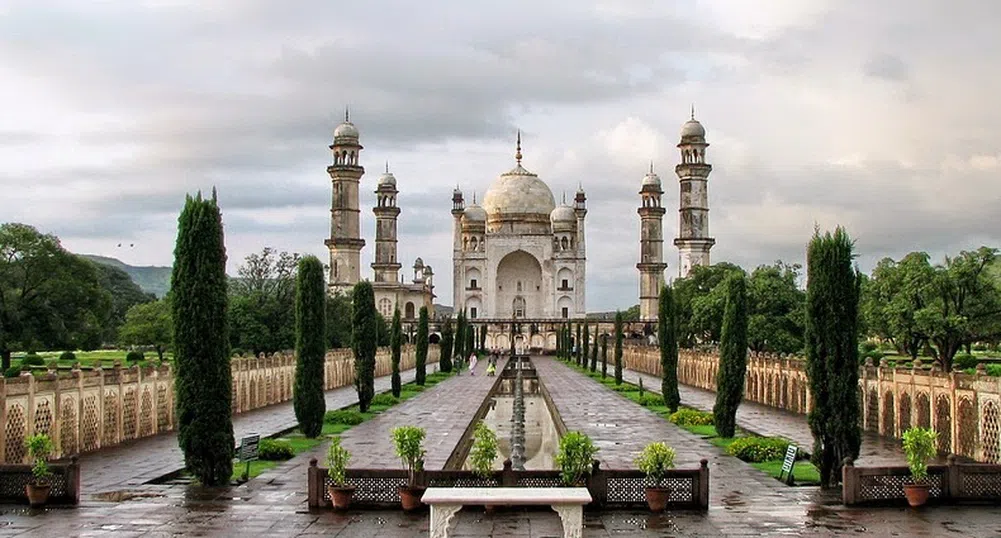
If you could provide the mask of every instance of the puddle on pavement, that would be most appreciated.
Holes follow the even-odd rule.
[[[166,496],[160,493],[151,492],[133,491],[120,490],[116,491],[93,494],[92,497],[96,500],[110,502],[122,502],[135,499],[164,497]]]

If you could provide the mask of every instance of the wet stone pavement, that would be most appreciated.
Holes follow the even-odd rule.
[[[951,507],[846,509],[836,495],[824,494],[817,488],[787,487],[735,459],[720,455],[715,448],[589,379],[550,359],[535,359],[550,391],[561,390],[559,409],[581,409],[577,413],[566,412],[583,429],[595,410],[613,418],[640,421],[679,449],[679,466],[688,466],[702,457],[710,459],[711,506],[708,512],[674,512],[654,516],[643,510],[585,513],[584,538],[692,536],[823,536],[978,537],[1001,536],[1001,521],[993,507]],[[322,446],[282,464],[241,486],[209,489],[186,485],[162,485],[132,492],[138,496],[119,502],[99,502],[89,497],[78,507],[34,510],[18,506],[0,506],[0,537],[191,537],[320,536],[362,538],[415,538],[428,536],[428,513],[406,514],[395,510],[336,513],[329,509],[310,512],[306,506],[305,470],[309,459],[323,453]],[[450,537],[551,538],[562,537],[559,519],[553,511],[544,509],[508,509],[488,515],[480,508],[465,508],[454,518]],[[611,461],[628,460],[637,430],[624,431],[603,431],[601,443]],[[441,382],[449,404],[474,408],[480,403],[460,400],[457,392]],[[417,402],[434,395],[433,388],[410,401]],[[648,420],[644,413],[660,420],[660,425]]]

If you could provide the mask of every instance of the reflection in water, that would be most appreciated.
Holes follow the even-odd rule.
[[[552,418],[543,398],[538,391],[538,382],[530,378],[523,381],[525,409],[525,470],[551,470],[556,468],[554,457],[559,444],[559,436]],[[498,393],[492,398],[491,406],[483,420],[497,435],[499,457],[494,463],[494,468],[498,470],[502,469],[504,460],[510,459],[512,450],[511,443],[512,420],[514,408],[513,379],[504,379],[501,383]],[[468,459],[462,468],[467,470],[471,469]]]

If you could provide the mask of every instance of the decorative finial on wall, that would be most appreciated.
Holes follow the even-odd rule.
[[[516,152],[515,156],[517,164],[521,164],[522,157],[521,146],[521,139],[520,128],[517,132]]]

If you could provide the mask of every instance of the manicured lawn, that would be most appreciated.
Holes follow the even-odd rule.
[[[795,483],[800,484],[819,485],[820,481],[819,470],[810,462],[801,460],[796,462],[793,469]],[[770,461],[757,463],[751,463],[752,466],[766,473],[774,478],[778,479],[780,474],[783,462],[782,460],[774,460]]]
[[[117,349],[113,350],[79,351],[74,352],[76,359],[71,361],[58,360],[62,352],[54,351],[36,352],[38,356],[45,360],[47,366],[50,361],[55,360],[58,368],[71,368],[75,362],[79,362],[82,367],[89,368],[97,367],[99,365],[105,368],[111,368],[115,361],[120,361],[125,368],[132,365],[126,361],[127,350]],[[12,355],[11,366],[20,365],[26,353],[17,353]],[[159,359],[155,352],[144,352],[145,361],[155,362]],[[171,353],[164,353],[164,362],[172,360]]]

